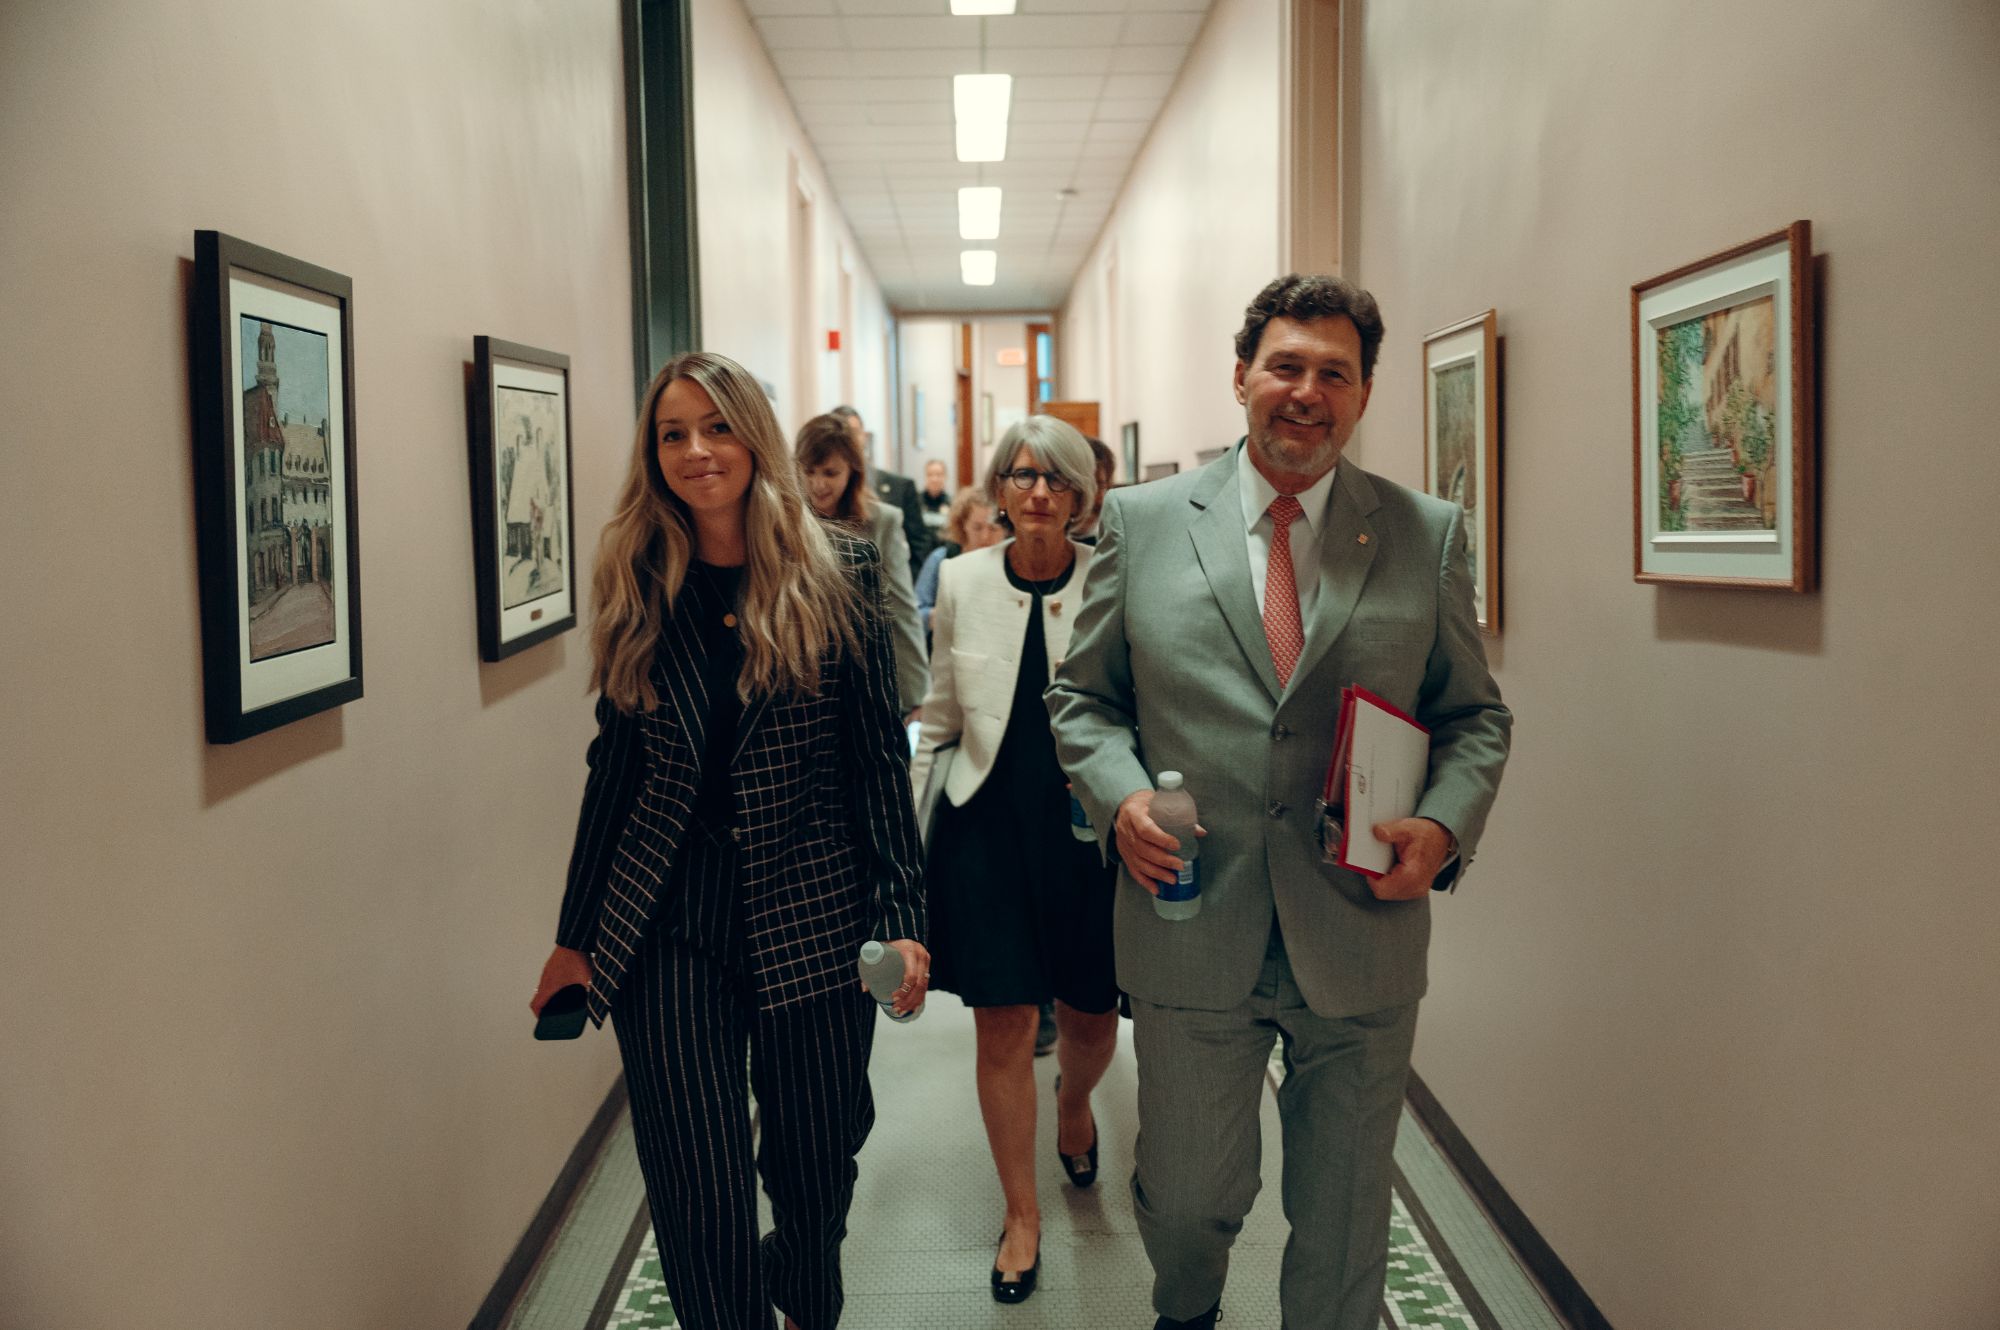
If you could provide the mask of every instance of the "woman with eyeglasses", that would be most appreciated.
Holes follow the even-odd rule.
[[[1117,1022],[1111,927],[1114,878],[1095,845],[1072,835],[1066,779],[1059,765],[1042,694],[1067,649],[1092,551],[1068,539],[1068,530],[1094,503],[1093,453],[1077,430],[1051,416],[1035,415],[1007,430],[994,450],[985,487],[1013,538],[942,563],[933,617],[932,681],[912,773],[913,788],[923,790],[934,762],[949,760],[929,853],[928,894],[931,909],[932,987],[956,993],[975,1012],[977,1092],[1006,1208],[990,1285],[996,1302],[1020,1303],[1034,1292],[1040,1270],[1040,1224],[1034,1155],[1037,1104],[1033,1062],[1039,1005],[1054,998],[1059,1033],[1055,1105],[1060,1166],[1074,1186],[1091,1186],[1098,1170],[1098,1136],[1089,1100],[1115,1050]]]

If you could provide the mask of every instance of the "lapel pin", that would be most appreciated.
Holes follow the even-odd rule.
[[[1370,538],[1368,534],[1363,533],[1357,536],[1357,542],[1364,546],[1368,544]]]

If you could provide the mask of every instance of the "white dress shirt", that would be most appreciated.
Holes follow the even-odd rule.
[[[1317,595],[1320,563],[1319,553],[1336,466],[1296,497],[1303,510],[1303,520],[1295,520],[1288,531],[1302,625],[1310,626]],[[1237,468],[1239,494],[1247,530],[1248,549],[1255,599],[1261,615],[1264,608],[1266,581],[1274,524],[1267,510],[1279,493],[1255,466],[1245,446]]]

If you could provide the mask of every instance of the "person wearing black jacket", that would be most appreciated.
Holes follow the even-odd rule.
[[[635,1135],[669,1296],[687,1330],[764,1330],[776,1305],[790,1330],[833,1330],[844,1300],[838,1259],[860,1151],[874,1118],[866,1070],[877,1012],[856,970],[859,944],[878,938],[902,953],[906,975],[894,1006],[912,1011],[927,991],[926,913],[893,657],[873,545],[818,521],[758,381],[726,357],[696,352],[670,362],[648,388],[629,474],[601,544],[594,584],[593,673],[599,723],[554,947],[530,1005],[538,1013],[558,990],[584,983],[592,1021],[612,1020],[626,1071]],[[775,1231],[759,1240],[755,1188],[760,1173],[774,1205]],[[754,1092],[763,1117],[754,1158],[748,1098]]]
[[[935,543],[934,533],[925,521],[915,482],[908,477],[878,468],[871,468],[871,481],[878,500],[901,512],[910,554],[910,572],[913,581]],[[870,455],[868,436],[858,411],[850,405],[839,405],[828,412],[843,419],[864,458]]]

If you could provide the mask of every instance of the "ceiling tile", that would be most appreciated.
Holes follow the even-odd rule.
[[[1138,121],[1149,125],[1156,117],[1162,105],[1162,98],[1119,100],[1105,98],[1095,106],[1094,119],[1098,121]]]
[[[1062,123],[1077,124],[1086,123],[1094,114],[1095,102],[1086,100],[1066,101],[1038,100],[1020,100],[1014,105],[1010,114],[1010,121],[1016,125],[1032,123]]]
[[[1112,52],[1110,70],[1114,73],[1177,73],[1185,58],[1187,48],[1183,45],[1121,45]],[[1150,43],[1157,39],[1154,33],[1147,31],[1138,35],[1138,39]],[[1156,19],[1160,16],[1148,16]]]
[[[854,49],[941,49],[958,48],[975,52],[979,49],[976,26],[947,14],[941,17],[850,17],[844,21],[847,44]]]
[[[1119,99],[1164,98],[1172,87],[1173,75],[1159,73],[1155,74],[1118,74],[1107,77],[1104,82],[1102,96],[1107,99]]]
[[[768,52],[788,49],[829,50],[840,49],[848,45],[841,19],[832,17],[765,17],[758,20],[756,25]]]
[[[1119,42],[1126,19],[1122,16],[1099,14],[1034,17],[1018,15],[988,19],[986,25],[986,43],[989,48],[1029,48],[1044,49],[1092,46],[1109,47]]]
[[[753,17],[816,15],[830,15],[835,12],[833,0],[746,0],[747,9]]]

